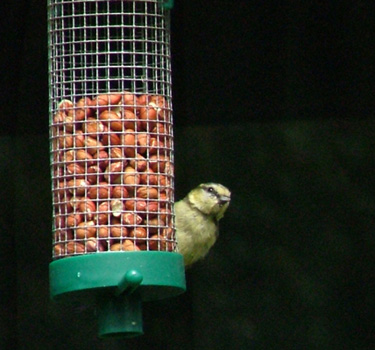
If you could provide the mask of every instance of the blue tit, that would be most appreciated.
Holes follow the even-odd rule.
[[[184,262],[186,267],[194,263],[205,256],[217,240],[219,229],[218,223],[223,216],[229,205],[231,193],[225,186],[215,183],[203,183],[188,193],[186,197],[175,203],[175,214],[176,236],[178,252],[182,254],[184,258]]]

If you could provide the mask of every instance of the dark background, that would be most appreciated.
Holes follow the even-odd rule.
[[[221,237],[208,257],[187,272],[188,291],[179,297],[143,304],[145,335],[136,339],[97,340],[96,318],[90,310],[78,310],[70,305],[60,305],[49,301],[48,266],[51,260],[51,205],[49,168],[46,0],[8,1],[0,3],[1,46],[0,161],[1,176],[0,313],[0,349],[261,349],[374,349],[375,247],[374,229],[375,187],[373,179],[375,134],[373,77],[374,69],[374,26],[372,1],[326,2],[281,2],[176,0],[172,15],[173,84],[175,131],[176,195],[180,199],[191,188],[204,181],[219,181],[232,189],[232,203],[221,225]]]

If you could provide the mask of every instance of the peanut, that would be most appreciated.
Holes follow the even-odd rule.
[[[124,126],[126,129],[130,129],[138,131],[141,130],[141,123],[136,116],[131,110],[125,109],[123,112],[122,117],[124,121]]]
[[[122,244],[120,243],[113,243],[112,245],[111,243],[110,250],[113,251],[122,251]]]
[[[73,133],[76,127],[76,122],[73,116],[69,116],[69,115],[65,117],[63,124],[63,128],[65,131],[69,133]]]
[[[89,152],[92,156],[93,155],[99,151],[104,150],[104,146],[101,141],[98,141],[97,139],[90,136],[86,136],[84,140],[84,146],[86,147],[88,154]]]
[[[67,99],[64,99],[58,103],[58,110],[63,112],[67,114],[70,113],[71,113],[72,110],[74,105],[72,101]]]
[[[104,133],[102,137],[102,141],[103,145],[108,146],[119,145],[121,144],[121,140],[118,134],[111,131],[108,131]]]
[[[58,129],[62,129],[63,125],[62,124],[67,116],[65,112],[61,111],[58,111],[53,117],[53,124],[57,127],[56,131]]]
[[[85,216],[87,220],[92,220],[94,215],[94,213],[96,210],[96,206],[94,202],[89,198],[81,198],[80,202],[78,205],[78,210]]]
[[[140,198],[149,199],[154,199],[158,198],[158,193],[157,189],[152,187],[142,186],[143,187],[138,187],[136,192],[136,196]]]
[[[134,111],[137,101],[137,97],[133,93],[126,91],[122,93],[122,99],[121,101],[124,106],[125,106],[125,110],[127,110]]]
[[[66,249],[64,244],[55,244],[54,247],[54,257],[66,256],[65,255],[66,253]]]
[[[124,166],[123,162],[122,161],[118,161],[118,162],[111,163],[107,168],[104,173],[104,179],[108,182],[117,184],[121,182],[122,173]]]
[[[122,141],[122,143],[125,147],[124,148],[124,152],[126,156],[133,159],[136,153],[136,146],[135,133],[133,129],[126,129],[124,133],[121,137]]]
[[[92,116],[93,113],[91,108],[89,106],[91,105],[92,101],[90,98],[86,97],[87,98],[81,98],[76,104],[77,109],[75,112],[75,116],[76,120],[81,121]]]
[[[118,105],[121,100],[122,96],[121,94],[102,94],[93,99],[91,103],[92,108],[97,108],[99,112],[99,113],[104,110],[111,106]]]
[[[165,236],[153,235],[152,235],[149,240],[149,246],[150,250],[170,251],[174,250],[173,249],[172,241],[171,243]]]
[[[77,179],[82,178],[80,179],[84,178],[85,171],[84,167],[76,163],[71,163],[67,165],[66,170],[67,168],[67,173],[68,175],[72,175]]]
[[[93,156],[83,149],[80,149],[76,151],[76,160],[80,162],[78,163],[81,165],[87,164],[89,166],[94,165]],[[69,150],[68,152],[70,152]]]
[[[103,225],[104,226],[99,226],[98,229],[98,237],[101,238],[105,238],[103,239],[109,238],[109,231],[108,227]]]
[[[66,250],[67,254],[81,254],[85,252],[85,248],[84,244],[77,242],[72,241],[68,242],[66,246]]]
[[[77,130],[75,136],[74,140],[75,144],[75,147],[82,148],[80,147],[84,147],[85,143],[85,137],[82,130]]]
[[[119,159],[123,160],[124,158],[124,154],[122,148],[118,147],[114,147],[109,149],[109,155],[111,159],[116,158],[114,159]]]
[[[140,182],[140,176],[137,171],[133,168],[129,166],[127,166],[124,171],[123,178],[123,182],[128,191],[132,191],[136,185],[138,185]]]
[[[113,238],[126,237],[128,234],[127,228],[120,225],[115,225],[117,226],[112,225],[114,226],[110,226],[110,236]]]
[[[96,229],[94,221],[89,221],[85,222],[81,222],[77,227],[75,231],[76,240],[77,239],[83,239],[91,237],[95,237],[96,233]]]
[[[107,202],[102,202],[98,207],[98,211],[96,215],[94,217],[94,221],[99,225],[104,225],[108,223],[109,219],[109,214],[110,216],[109,209],[109,203]]]
[[[68,149],[73,147],[74,145],[74,138],[72,134],[66,133],[59,136],[58,141],[58,145],[60,149]]]
[[[129,196],[129,194],[127,190],[124,186],[117,186],[113,188],[112,197],[115,198],[128,198]]]
[[[93,117],[89,117],[86,121],[82,123],[82,129],[86,135],[94,137],[94,138],[99,134],[101,135],[105,130],[104,124],[100,121]]]
[[[148,229],[151,234],[157,234],[161,232],[163,227],[165,226],[165,222],[158,217],[154,217],[154,218],[147,220],[145,220],[145,225],[147,225]]]
[[[171,215],[171,210],[167,208],[161,208],[160,211],[160,215],[159,213],[160,220],[165,221],[163,222],[167,222],[170,218],[172,214]]]
[[[103,171],[102,170],[99,166],[93,165],[94,166],[90,166],[87,170],[87,178],[88,182],[92,185],[103,181],[104,179]]]
[[[144,154],[146,153],[149,142],[150,137],[149,136],[147,133],[139,133],[137,136],[138,153],[143,155]]]
[[[139,172],[142,172],[146,170],[147,168],[147,163],[146,158],[139,154],[136,154],[135,158],[131,159],[129,163],[130,166],[135,169]]]
[[[75,196],[73,196],[69,198],[69,204],[72,208],[72,209],[76,210],[77,209],[79,204],[81,200],[81,197]]]
[[[159,123],[161,122],[157,123],[156,123],[154,127],[151,131],[151,135],[155,137],[161,137],[163,138],[168,137],[168,130],[167,126],[163,123]]]
[[[134,244],[131,240],[125,240],[124,243],[115,243],[111,245],[110,250],[113,251],[139,251],[140,249],[136,246]]]
[[[95,153],[94,152],[93,160],[100,168],[104,170],[105,169],[108,167],[109,162],[109,158],[108,153],[104,150],[100,150]]]
[[[140,244],[145,244],[147,238],[148,238],[146,229],[143,227],[137,227],[130,231],[129,236],[129,237],[134,239],[133,243],[137,245]]]
[[[154,174],[154,171],[151,169],[146,169],[148,170],[143,173],[141,173],[140,178],[140,183],[146,185],[150,186],[154,186],[159,185],[158,180],[159,179],[158,175]]]
[[[68,181],[68,186],[69,192],[78,196],[84,196],[90,184],[89,182],[83,179],[75,179],[75,178]]]
[[[92,199],[107,199],[111,197],[111,194],[112,190],[108,183],[103,181],[98,183],[100,184],[92,185],[88,192],[88,197]]]
[[[124,203],[119,199],[114,199],[110,201],[110,206],[112,213],[112,215],[115,217],[120,217],[124,209]]]
[[[114,238],[118,238],[125,237],[128,235],[128,229],[124,226],[122,226],[121,221],[121,219],[116,217],[111,217],[110,223],[109,227],[110,237]]]
[[[143,107],[140,108],[139,117],[141,120],[141,124],[144,129],[148,131],[150,131],[155,127],[157,118],[157,107],[154,103],[150,102],[147,106]]]
[[[164,172],[165,168],[165,164],[167,160],[167,157],[163,155],[160,155],[154,154],[150,156],[149,161],[149,166],[152,171],[157,173]]]
[[[125,240],[125,241],[122,245],[123,250],[126,251],[139,251],[140,249],[130,240]]]
[[[67,217],[66,222],[67,227],[75,227],[82,223],[82,215],[80,214],[71,214]]]
[[[93,252],[102,251],[104,250],[102,246],[100,241],[99,241],[95,238],[94,237],[89,237],[85,243],[86,247],[86,251],[89,252]]]
[[[122,131],[124,126],[120,113],[114,111],[104,110],[101,114],[100,112],[99,118],[103,123],[109,127],[114,131]]]
[[[142,212],[146,211],[147,206],[147,202],[143,200],[129,200],[125,201],[125,206],[126,210],[138,212]]]
[[[143,220],[143,218],[139,215],[135,213],[131,213],[127,212],[129,213],[125,213],[122,215],[122,219],[124,223],[130,226],[133,226],[141,224]]]
[[[151,202],[147,202],[146,209],[147,212],[150,218],[155,216],[158,211],[158,202],[154,201],[149,201]]]
[[[153,155],[158,153],[162,150],[164,149],[164,143],[156,138],[155,137],[151,137],[150,139],[149,146],[149,151],[148,149],[149,155]]]

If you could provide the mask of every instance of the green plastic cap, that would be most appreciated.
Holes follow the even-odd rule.
[[[169,252],[143,251],[139,252],[105,252],[88,254],[56,260],[50,264],[50,289],[52,300],[78,302],[82,304],[95,304],[98,312],[99,337],[131,337],[143,334],[142,323],[142,301],[157,300],[175,296],[184,292],[186,288],[183,258],[181,254]]]

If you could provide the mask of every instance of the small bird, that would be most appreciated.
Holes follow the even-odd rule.
[[[207,254],[216,241],[219,232],[218,227],[219,220],[223,217],[225,212],[229,206],[231,193],[225,186],[215,183],[203,183],[188,193],[186,197],[175,203],[175,214],[176,236],[178,251],[183,255],[185,267],[189,266],[201,259]]]

